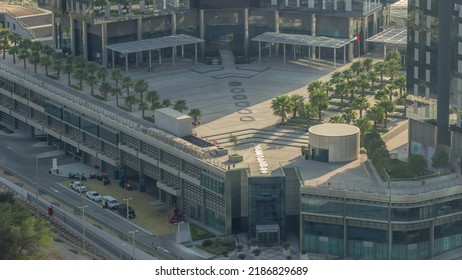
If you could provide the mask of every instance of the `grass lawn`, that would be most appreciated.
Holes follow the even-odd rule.
[[[191,237],[193,241],[195,241],[210,238],[215,237],[215,235],[204,229],[194,224],[190,223],[190,227]]]
[[[225,236],[227,237],[222,237],[211,240],[212,244],[208,246],[205,247],[201,246],[200,248],[208,252],[216,255],[220,255],[224,252],[228,252],[234,250],[235,248],[235,241],[233,237],[231,236]]]

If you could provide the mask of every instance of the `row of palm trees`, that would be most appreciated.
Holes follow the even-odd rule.
[[[71,56],[65,57],[61,52],[57,52],[51,47],[47,45],[43,45],[39,42],[24,39],[16,33],[11,33],[6,29],[0,29],[0,47],[3,53],[3,59],[6,58],[6,52],[12,55],[14,64],[16,64],[16,57],[23,62],[23,67],[27,69],[27,62],[34,64],[34,72],[37,73],[37,63],[45,68],[45,74],[49,77],[60,80],[62,72],[67,75],[67,81],[68,85],[82,91],[85,82],[90,88],[90,94],[95,96],[95,88],[97,88],[103,100],[107,101],[108,95],[114,96],[116,100],[116,106],[120,107],[119,102],[119,98],[125,94],[124,101],[128,110],[132,111],[134,105],[138,105],[138,109],[142,112],[142,117],[145,118],[145,111],[168,107],[172,106],[172,102],[168,99],[161,100],[157,91],[149,89],[149,85],[144,79],[134,80],[129,76],[123,76],[119,68],[111,71],[94,62],[89,62],[82,56]],[[173,109],[183,113],[189,109],[185,100],[177,100],[173,105]],[[201,110],[197,108],[192,108],[189,113],[193,120],[194,124],[198,124],[202,116]],[[78,81],[78,85],[71,84],[71,76]],[[56,72],[53,76],[48,73],[50,67]],[[135,92],[138,96],[131,94],[130,91]]]
[[[301,118],[305,119],[309,128],[311,118],[317,117],[318,121],[322,122],[322,111],[329,109],[331,98],[339,98],[341,113],[330,117],[330,122],[339,123],[356,124],[365,133],[372,129],[377,130],[378,124],[388,124],[388,115],[396,110],[396,104],[406,105],[406,78],[397,74],[401,68],[399,51],[390,51],[387,55],[385,61],[374,64],[372,59],[368,58],[362,61],[354,61],[349,69],[333,73],[330,80],[326,82],[316,81],[309,84],[307,90],[309,94],[308,101],[304,101],[304,97],[300,95],[289,96],[285,95],[279,96],[272,100],[271,107],[275,116],[281,117],[283,125],[291,112],[294,119],[299,111]],[[344,98],[349,98],[349,103],[344,103]],[[375,99],[369,102],[371,96]],[[396,96],[400,98],[394,100]]]

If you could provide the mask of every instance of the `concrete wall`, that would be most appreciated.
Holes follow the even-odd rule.
[[[317,148],[329,150],[329,162],[343,162],[355,160],[359,157],[360,143],[360,136],[359,132],[354,134],[345,136],[331,136],[317,135],[313,133],[310,133],[310,144],[312,148]]]
[[[178,137],[182,137],[191,135],[192,131],[192,118],[189,116],[183,114],[170,108],[164,108],[160,109],[154,110],[155,124],[156,127],[162,130]]]

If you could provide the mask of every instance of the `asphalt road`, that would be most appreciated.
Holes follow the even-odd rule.
[[[36,165],[35,155],[55,149],[53,148],[36,148],[32,146],[39,140],[28,138],[23,138],[11,136],[0,135],[0,165],[5,166],[32,181],[38,183],[41,193],[48,193],[53,192],[59,195],[65,203],[74,208],[84,205],[89,205],[86,209],[87,215],[94,216],[97,220],[101,220],[116,231],[126,233],[138,228],[115,213],[102,209],[101,205],[93,202],[85,198],[85,196],[80,197],[78,193],[67,188],[63,189],[56,185],[57,181],[62,181],[61,177],[47,174],[51,164],[48,160],[39,159],[37,172]],[[202,258],[192,250],[184,246],[178,246],[175,239],[175,235],[159,237],[151,235],[139,228],[135,238],[138,243],[142,243],[148,246],[154,244],[169,252],[168,254],[175,259],[197,260]],[[116,246],[121,244],[113,244]]]

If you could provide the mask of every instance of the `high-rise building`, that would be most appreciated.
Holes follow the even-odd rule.
[[[410,119],[410,153],[415,154],[421,154],[425,156],[429,164],[434,153],[437,148],[444,148],[449,153],[452,165],[459,171],[461,167],[462,147],[462,124],[461,120],[462,112],[462,26],[460,22],[462,18],[462,1],[458,0],[447,1],[427,0],[409,0],[408,43],[408,90],[414,102],[408,107],[407,114]]]

